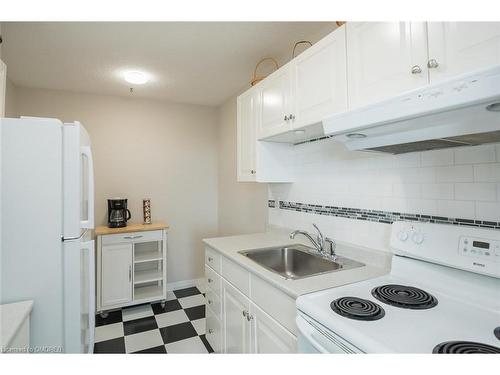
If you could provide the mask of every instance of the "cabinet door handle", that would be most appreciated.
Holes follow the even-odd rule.
[[[141,238],[144,236],[140,235],[135,235],[133,236],[125,236],[124,239],[134,239]]]
[[[251,174],[256,174],[256,171],[255,170],[251,170]]]
[[[129,282],[133,281],[132,280],[132,268],[133,267],[129,266]]]
[[[208,328],[208,333],[211,334],[215,333],[214,332],[214,330],[210,328],[209,330]]]
[[[245,310],[242,311],[243,316],[247,318],[248,320],[248,312]]]
[[[249,322],[254,319],[253,315],[252,315],[248,313],[247,313],[246,317]]]
[[[208,283],[212,283],[214,281],[210,278],[208,278]]]
[[[435,59],[430,59],[427,64],[427,67],[430,69],[438,68],[439,66],[439,64],[437,60]]]
[[[212,300],[208,300],[208,304],[212,305],[210,304],[212,304]]]
[[[284,121],[288,121],[289,120],[288,116],[285,115],[284,117]]]
[[[418,65],[414,65],[413,67],[412,65],[411,72],[413,74],[418,74],[422,73],[422,70],[420,66]]]
[[[213,258],[212,257],[208,257],[208,261],[211,262],[213,261]]]
[[[295,120],[295,116],[292,114],[290,114],[289,119],[290,120]]]

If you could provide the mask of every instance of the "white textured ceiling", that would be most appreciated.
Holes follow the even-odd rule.
[[[268,55],[278,57],[280,64],[284,64],[289,57],[294,42],[303,39],[317,40],[335,28],[334,22],[314,22],[156,22],[131,23],[121,22],[87,23],[67,22],[17,23],[1,23],[4,42],[2,55],[8,66],[8,76],[17,86],[56,89],[99,94],[129,96],[129,85],[119,75],[123,69],[143,70],[153,75],[153,80],[148,84],[134,88],[133,96],[168,100],[176,102],[209,105],[219,105],[232,95],[240,92],[250,80],[256,63],[260,58]]]

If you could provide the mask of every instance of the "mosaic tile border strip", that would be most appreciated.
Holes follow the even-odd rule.
[[[469,226],[493,229],[500,229],[500,222],[485,221],[457,218],[451,218],[439,216],[405,213],[343,207],[315,205],[295,202],[279,201],[278,209],[290,210],[300,212],[305,212],[314,214],[341,217],[359,220],[363,220],[391,224],[395,221],[407,221],[433,223],[458,225],[463,226]],[[275,209],[276,205],[275,200],[268,200],[268,206]]]

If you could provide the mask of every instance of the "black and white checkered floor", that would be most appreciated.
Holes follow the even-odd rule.
[[[142,305],[124,308],[118,311],[110,312],[106,319],[97,314],[96,321],[94,353],[212,353],[213,350],[205,338],[205,300],[203,295],[196,286],[174,291],[175,298],[167,301],[165,309],[158,303]]]

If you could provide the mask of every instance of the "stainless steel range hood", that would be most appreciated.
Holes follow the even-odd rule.
[[[375,151],[396,154],[453,147],[500,142],[500,66],[495,66],[488,69],[461,76],[400,95],[385,101],[332,116],[323,121],[324,132],[346,145],[348,149],[354,150]]]

